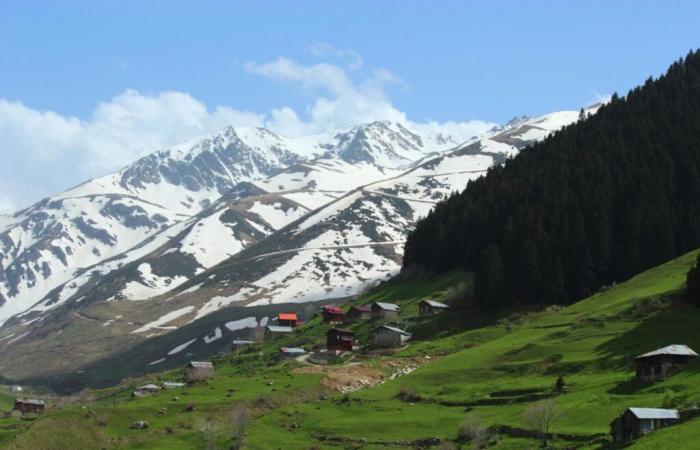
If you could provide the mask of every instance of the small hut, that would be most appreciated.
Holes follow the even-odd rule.
[[[398,318],[400,311],[400,307],[395,304],[379,302],[372,303],[371,311],[372,319],[390,320]]]
[[[339,306],[331,305],[324,305],[322,308],[322,315],[324,323],[340,323],[344,321],[345,316],[343,310]]]
[[[299,324],[298,317],[296,313],[280,313],[277,318],[277,326],[286,326],[294,328]]]
[[[352,330],[339,328],[333,328],[326,333],[327,341],[327,351],[352,351],[354,342],[354,333]]]
[[[649,408],[636,408],[632,407],[627,409],[622,415],[611,422],[611,434],[614,442],[624,443],[637,439],[653,431],[677,424],[680,420],[680,416],[677,410]]]
[[[13,410],[18,411],[22,414],[40,414],[44,413],[46,404],[44,400],[30,399],[15,399],[14,406]]]
[[[146,384],[135,389],[132,394],[135,397],[140,397],[158,393],[161,391],[161,387],[157,385],[153,384]]]
[[[254,341],[246,340],[233,340],[231,350],[232,348],[232,352],[237,353],[247,348],[248,348],[255,343]]]
[[[692,362],[698,357],[697,353],[685,345],[670,345],[636,357],[635,359],[636,373],[636,379],[643,381],[652,381],[664,378],[680,370]]]
[[[295,358],[303,355],[307,352],[302,348],[284,347],[279,347],[279,359],[283,360]]]
[[[376,348],[393,348],[400,347],[411,338],[411,334],[398,328],[385,325],[375,329],[373,337],[373,343]]]
[[[345,321],[350,322],[361,320],[366,320],[371,318],[371,307],[362,305],[358,306],[352,306],[348,312],[345,316]]]
[[[184,370],[184,377],[186,381],[190,383],[192,382],[205,380],[214,377],[214,367],[211,362],[207,362],[191,361],[186,366]]]
[[[431,300],[424,300],[419,303],[419,315],[423,317],[430,317],[440,313],[449,309],[449,306],[443,303]]]
[[[268,339],[279,337],[289,334],[293,333],[294,329],[288,326],[284,326],[268,325],[265,330],[265,338]]]
[[[173,389],[185,387],[186,385],[185,383],[179,382],[166,381],[162,383],[162,387],[165,389]]]

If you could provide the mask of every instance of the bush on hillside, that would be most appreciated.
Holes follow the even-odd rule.
[[[698,257],[695,265],[690,270],[687,275],[686,297],[688,301],[700,307],[700,253],[698,253]]]

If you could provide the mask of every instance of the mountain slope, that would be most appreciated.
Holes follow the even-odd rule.
[[[231,433],[215,433],[211,430],[230,430],[229,414],[244,408],[251,420],[245,424],[245,449],[326,447],[330,445],[392,447],[469,444],[457,436],[467,417],[490,434],[490,449],[526,449],[538,446],[538,434],[524,421],[523,412],[540,398],[551,398],[561,413],[553,423],[551,445],[592,450],[608,448],[609,422],[628,406],[693,408],[700,400],[698,363],[661,382],[641,385],[630,381],[634,375],[628,357],[671,343],[685,343],[697,349],[700,345],[696,329],[700,311],[675,298],[697,253],[693,252],[641,274],[571,306],[538,311],[508,310],[482,318],[487,323],[468,323],[477,310],[452,302],[452,312],[435,318],[416,318],[418,301],[428,298],[451,302],[462,289],[457,286],[467,278],[462,274],[384,286],[355,302],[359,304],[381,299],[402,305],[402,318],[414,336],[408,347],[394,354],[320,368],[293,361],[278,363],[277,346],[322,346],[328,325],[315,318],[307,322],[295,336],[262,345],[253,351],[216,358],[216,377],[205,383],[133,400],[128,397],[135,386],[149,382],[179,379],[180,370],[144,377],[96,394],[97,400],[60,409],[29,425],[16,419],[3,419],[16,427],[0,433],[0,444],[20,448],[41,448],[47,441],[56,447],[80,449],[113,444],[115,448],[143,447],[185,449],[197,442],[211,442],[221,446],[232,445]],[[656,431],[632,444],[630,448],[676,449],[697,435],[697,417],[665,431]],[[352,325],[363,343],[372,327],[371,322]],[[181,421],[196,422],[209,418],[208,427],[176,427]],[[148,430],[128,430],[132,422],[148,418]],[[552,389],[560,374],[568,388],[559,396]],[[363,382],[349,385],[343,382],[359,379]]]
[[[141,248],[163,231],[170,235],[172,226],[189,221],[243,182],[267,180],[272,183],[278,173],[311,163],[324,156],[331,161],[324,170],[341,174],[328,179],[345,179],[347,184],[341,187],[336,183],[328,189],[335,193],[311,187],[288,193],[288,200],[309,209],[314,209],[352,188],[384,176],[384,164],[394,165],[410,162],[407,158],[399,160],[380,157],[392,149],[403,149],[410,138],[410,158],[447,148],[460,138],[431,135],[422,137],[399,124],[379,121],[325,135],[292,138],[281,136],[261,128],[226,128],[210,136],[196,139],[146,156],[115,173],[91,180],[61,194],[42,201],[18,213],[0,217],[0,322],[35,305],[40,309],[66,300],[67,291],[58,299],[56,289],[63,285],[72,285],[75,278],[84,278],[88,269],[102,263],[112,268],[111,260],[132,249]],[[233,243],[217,254],[217,239],[204,243],[209,233],[223,233],[220,239],[227,240],[226,226],[217,218],[199,218],[196,226],[200,237],[192,236],[184,245],[191,250],[197,248],[204,259],[196,262],[205,269],[243,247]],[[259,235],[268,234],[297,217],[298,212],[286,217],[289,208],[283,206],[282,218],[273,210],[268,218],[275,223],[259,226]],[[343,160],[360,148],[370,156],[367,161],[356,166]],[[159,280],[151,280],[152,285],[160,284],[162,290],[182,280],[171,279],[166,286]],[[145,265],[141,278],[152,278]],[[127,298],[153,294],[132,292]],[[257,208],[269,208],[262,202]],[[277,192],[279,185],[269,191]],[[333,164],[344,166],[332,168]]]
[[[569,126],[470,184],[466,190],[437,206],[432,214],[419,223],[407,241],[404,266],[439,272],[459,268],[477,271],[477,295],[484,304],[558,302],[580,299],[602,286],[622,279],[700,245],[700,73],[700,52],[691,52],[687,58],[672,65],[665,75],[633,90],[624,98],[615,97],[596,114]]]
[[[404,237],[418,219],[428,213],[436,201],[484,173],[493,164],[517,152],[518,147],[550,133],[561,122],[577,116],[574,112],[563,112],[513,123],[456,149],[424,158],[405,171],[383,168],[365,162],[353,164],[329,155],[315,161],[292,165],[269,178],[242,185],[194,217],[181,222],[132,251],[91,267],[86,273],[60,287],[26,315],[10,321],[0,332],[11,344],[0,349],[0,361],[14,360],[13,366],[4,368],[2,373],[16,377],[30,372],[38,376],[65,370],[66,366],[87,364],[104,355],[106,348],[127,348],[151,336],[166,333],[228,306],[294,303],[351,297],[399,272]],[[505,136],[532,134],[535,128],[540,135],[508,144],[502,142]],[[52,361],[51,355],[63,347],[73,348],[72,355]],[[225,261],[219,260],[241,249]]]

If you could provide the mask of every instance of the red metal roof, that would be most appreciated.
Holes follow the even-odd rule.
[[[336,314],[341,314],[343,313],[342,309],[338,306],[330,305],[326,305],[322,308],[324,312],[326,312]]]
[[[297,314],[295,313],[280,313],[278,316],[278,320],[293,321],[297,321]]]

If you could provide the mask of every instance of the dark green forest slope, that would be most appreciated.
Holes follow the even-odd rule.
[[[619,281],[700,246],[700,52],[695,51],[672,65],[664,75],[632,90],[624,97],[615,96],[595,114],[563,129],[542,142],[528,148],[502,166],[493,168],[486,176],[469,183],[466,190],[442,202],[420,223],[407,241],[404,259],[404,270],[421,269],[439,273],[457,269],[476,270],[476,301],[493,306],[506,303],[551,303],[570,302],[585,297],[603,286]]]

